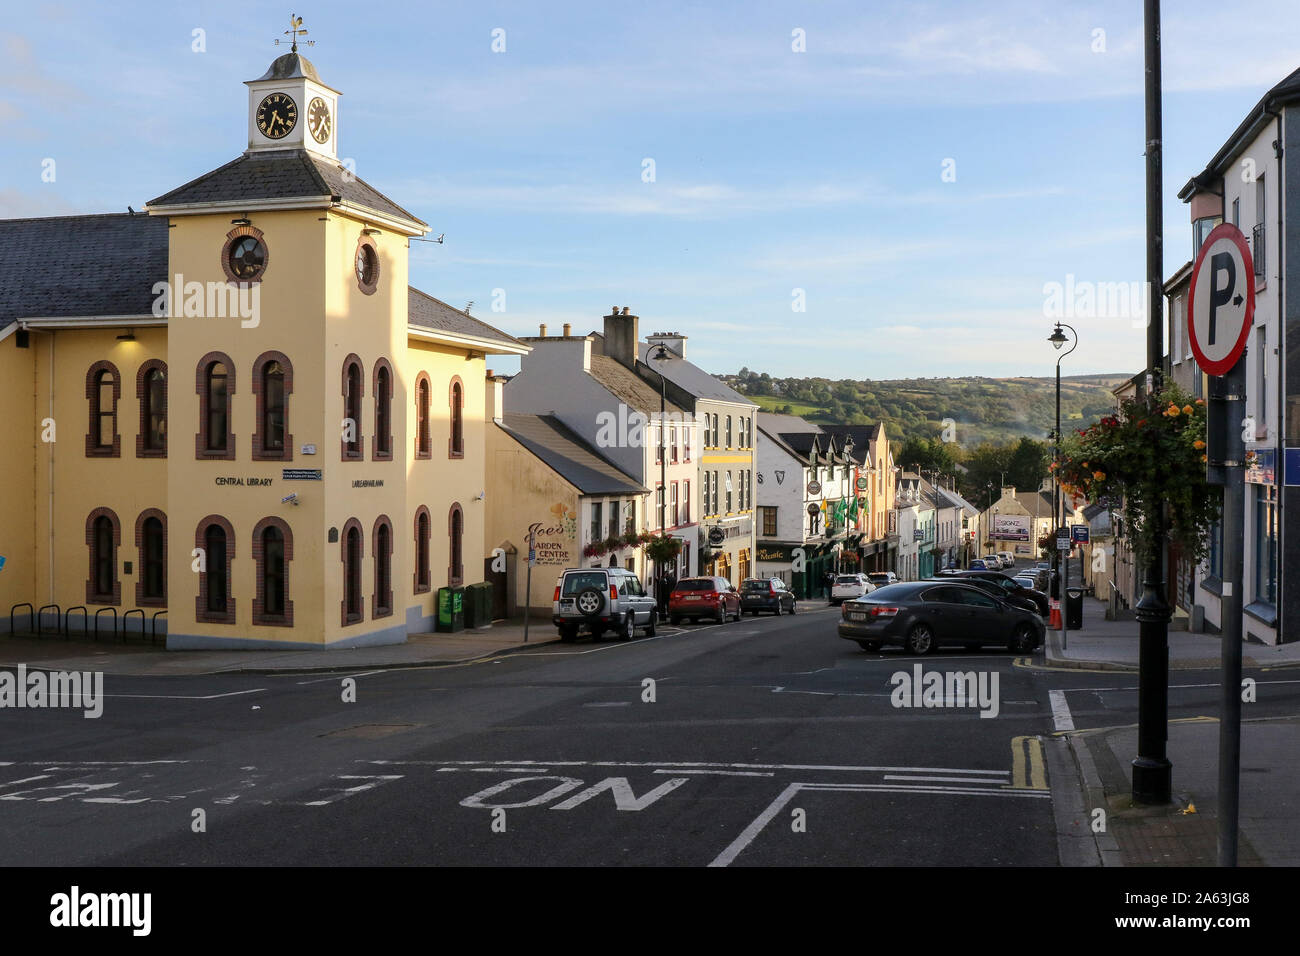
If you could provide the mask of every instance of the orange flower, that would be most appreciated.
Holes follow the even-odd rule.
[[[1171,404],[1165,413],[1171,417],[1179,415],[1180,410],[1177,405]]]
[[[1198,450],[1204,449],[1206,446],[1206,442],[1202,440],[1198,440],[1194,442],[1194,448]]]
[[[1102,471],[1095,471],[1093,474],[1094,479],[1100,481],[1106,479],[1106,474]]]
[[[1196,405],[1201,406],[1205,404],[1205,403],[1204,399],[1197,398],[1195,402]]]
[[[1203,454],[1201,457],[1201,461],[1204,462],[1202,463],[1207,462],[1207,455]]]
[[[1183,414],[1189,415],[1193,414],[1194,408],[1189,404],[1184,406],[1182,410]]]

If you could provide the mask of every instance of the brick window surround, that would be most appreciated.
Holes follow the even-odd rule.
[[[201,519],[196,526],[195,537],[195,548],[204,550],[206,571],[199,574],[199,592],[196,598],[195,609],[196,621],[210,623],[235,625],[236,621],[236,600],[230,593],[232,589],[231,567],[236,551],[236,539],[232,524],[222,515],[211,514]],[[224,577],[226,584],[226,608],[224,612],[216,612],[208,610],[209,587],[212,570],[210,565],[211,555],[207,554],[207,531],[214,525],[224,531],[225,543]]]
[[[362,422],[364,391],[364,365],[355,353],[347,355],[342,364],[341,385],[341,394],[343,398],[343,420],[353,419],[355,442],[347,442],[344,432],[340,437],[341,461],[364,461],[364,437],[362,433]],[[352,396],[349,384],[350,377],[354,380],[356,394]]]
[[[86,582],[86,604],[121,606],[121,586],[117,564],[117,553],[120,546],[120,523],[115,512],[108,508],[100,507],[90,511],[86,521],[85,536],[88,552],[88,578]],[[110,555],[100,555],[96,540],[96,525],[99,518],[107,518],[111,525],[112,544]],[[99,558],[109,562],[111,578],[111,591],[100,592],[97,588],[98,578],[96,565]]]
[[[450,427],[448,457],[454,459],[464,458],[464,414],[465,392],[464,385],[459,376],[453,376],[449,386],[449,419]]]
[[[416,511],[414,518],[414,526],[415,546],[414,593],[428,593],[431,589],[430,556],[431,517],[427,506],[421,505]]]
[[[256,415],[252,440],[252,460],[292,461],[294,443],[291,431],[290,399],[293,391],[294,374],[292,364],[286,355],[280,351],[270,350],[259,355],[253,365],[252,390],[255,397]],[[266,420],[265,367],[272,362],[278,362],[283,372],[284,434],[281,449],[268,449],[264,447],[268,437],[266,433]]]
[[[393,603],[392,572],[394,546],[392,522],[388,516],[382,514],[375,520],[372,530],[372,544],[374,571],[374,588],[371,600],[371,614],[372,620],[393,615]],[[387,542],[385,547],[381,539],[381,534],[386,535]]]
[[[341,621],[342,627],[361,622],[364,618],[364,599],[361,592],[362,565],[364,557],[364,534],[360,521],[350,517],[341,530],[339,540],[340,554],[343,576],[343,597],[341,601]],[[356,552],[351,561],[349,559],[349,538],[354,531],[356,535]],[[354,596],[357,614],[349,616],[348,610],[349,596]]]
[[[85,440],[85,453],[87,457],[98,457],[115,458],[120,457],[120,436],[118,426],[118,406],[121,395],[121,375],[113,363],[101,360],[91,365],[87,372],[85,382],[85,395],[88,400],[88,428]],[[112,407],[109,411],[100,407],[100,375],[111,378],[112,396]],[[99,446],[101,412],[111,415],[112,441],[110,445]]]
[[[372,372],[372,389],[374,397],[374,422],[371,461],[391,461],[393,457],[393,425],[392,421],[393,395],[395,378],[390,362],[381,356],[375,363]]]
[[[167,606],[167,584],[168,580],[167,567],[167,515],[159,509],[151,508],[143,511],[138,515],[135,525],[135,543],[137,550],[137,573],[135,587],[135,604],[140,607],[162,608]],[[146,561],[144,534],[145,523],[151,518],[157,520],[161,525],[162,532],[161,541],[161,597],[149,597],[145,595]]]
[[[260,520],[253,529],[252,552],[256,567],[256,591],[253,603],[252,617],[254,625],[292,627],[294,623],[294,605],[291,598],[290,575],[293,556],[293,537],[291,528],[284,519],[274,516],[268,516]],[[268,614],[265,607],[267,575],[264,534],[268,528],[274,528],[280,533],[283,544],[283,612],[279,614]]]
[[[196,365],[196,391],[199,397],[199,430],[195,437],[195,460],[235,460],[235,435],[233,431],[233,398],[236,393],[236,368],[230,357],[224,353],[213,351],[204,355]],[[225,448],[214,449],[209,447],[210,440],[214,437],[209,435],[210,412],[210,395],[208,385],[209,371],[215,363],[222,363],[226,372],[226,425]]]
[[[379,250],[374,240],[363,232],[359,237],[355,255],[355,259],[359,260],[364,250],[368,250],[366,263],[368,271],[364,274],[354,266],[354,272],[358,288],[364,295],[373,295],[377,289],[381,272]]]
[[[428,374],[422,371],[417,375],[414,393],[415,397],[416,431],[414,458],[419,459],[431,459],[431,383]]]
[[[463,558],[464,520],[463,509],[457,501],[451,505],[448,516],[449,554],[448,579],[448,587],[462,586],[464,573]]]
[[[162,360],[152,359],[141,364],[136,377],[136,396],[139,407],[139,424],[136,440],[136,458],[167,458],[167,365]],[[151,430],[151,416],[150,389],[151,379],[155,371],[162,373],[158,383],[162,420],[161,439],[157,448],[147,447],[146,442]]]
[[[222,269],[228,281],[240,287],[245,287],[253,283],[261,282],[269,268],[269,249],[262,231],[251,225],[241,225],[227,233],[220,255]],[[263,260],[261,268],[252,279],[240,279],[230,267],[230,254],[235,244],[245,236],[253,236],[261,245]]]

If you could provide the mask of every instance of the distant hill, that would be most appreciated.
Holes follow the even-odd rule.
[[[768,411],[785,411],[819,423],[866,424],[885,421],[890,438],[901,442],[914,437],[933,437],[941,431],[945,417],[957,422],[958,441],[968,447],[986,441],[1002,445],[1024,436],[1043,441],[1055,425],[1055,378],[1040,377],[993,378],[977,377],[865,380],[813,378],[776,378],[742,368],[739,373],[716,375]],[[1115,408],[1111,390],[1132,376],[1130,374],[1065,376],[1061,378],[1061,416],[1063,429],[1086,427]]]

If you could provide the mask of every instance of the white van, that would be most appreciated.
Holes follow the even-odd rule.
[[[996,553],[1001,560],[1004,568],[1010,568],[1015,566],[1015,558],[1013,552],[1007,551],[1001,551]]]

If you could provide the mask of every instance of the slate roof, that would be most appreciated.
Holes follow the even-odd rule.
[[[650,385],[633,371],[614,359],[593,351],[590,360],[590,375],[631,409],[650,415],[658,415],[661,399],[660,391]],[[678,415],[688,415],[686,411],[669,400],[665,406],[666,412]]]
[[[0,220],[0,325],[1,330],[20,318],[151,315],[154,283],[168,279],[168,225],[166,217],[122,213],[25,219]]]
[[[247,151],[234,160],[150,201],[148,206],[155,209],[201,203],[248,201],[252,205],[260,200],[323,199],[337,197],[359,206],[390,216],[405,219],[421,225],[426,224],[353,174],[338,162],[302,149]]]
[[[649,359],[651,344],[638,342],[638,356],[640,363],[656,374],[661,373],[669,380],[698,399],[713,400],[739,404],[757,409],[757,404],[692,363],[669,350],[668,357],[661,361]]]
[[[593,447],[551,415],[505,413],[499,425],[518,442],[582,493],[594,495],[615,494],[649,494],[648,489],[603,458]]]
[[[514,346],[526,347],[525,343],[436,298],[413,287],[408,287],[408,325],[480,338]]]

